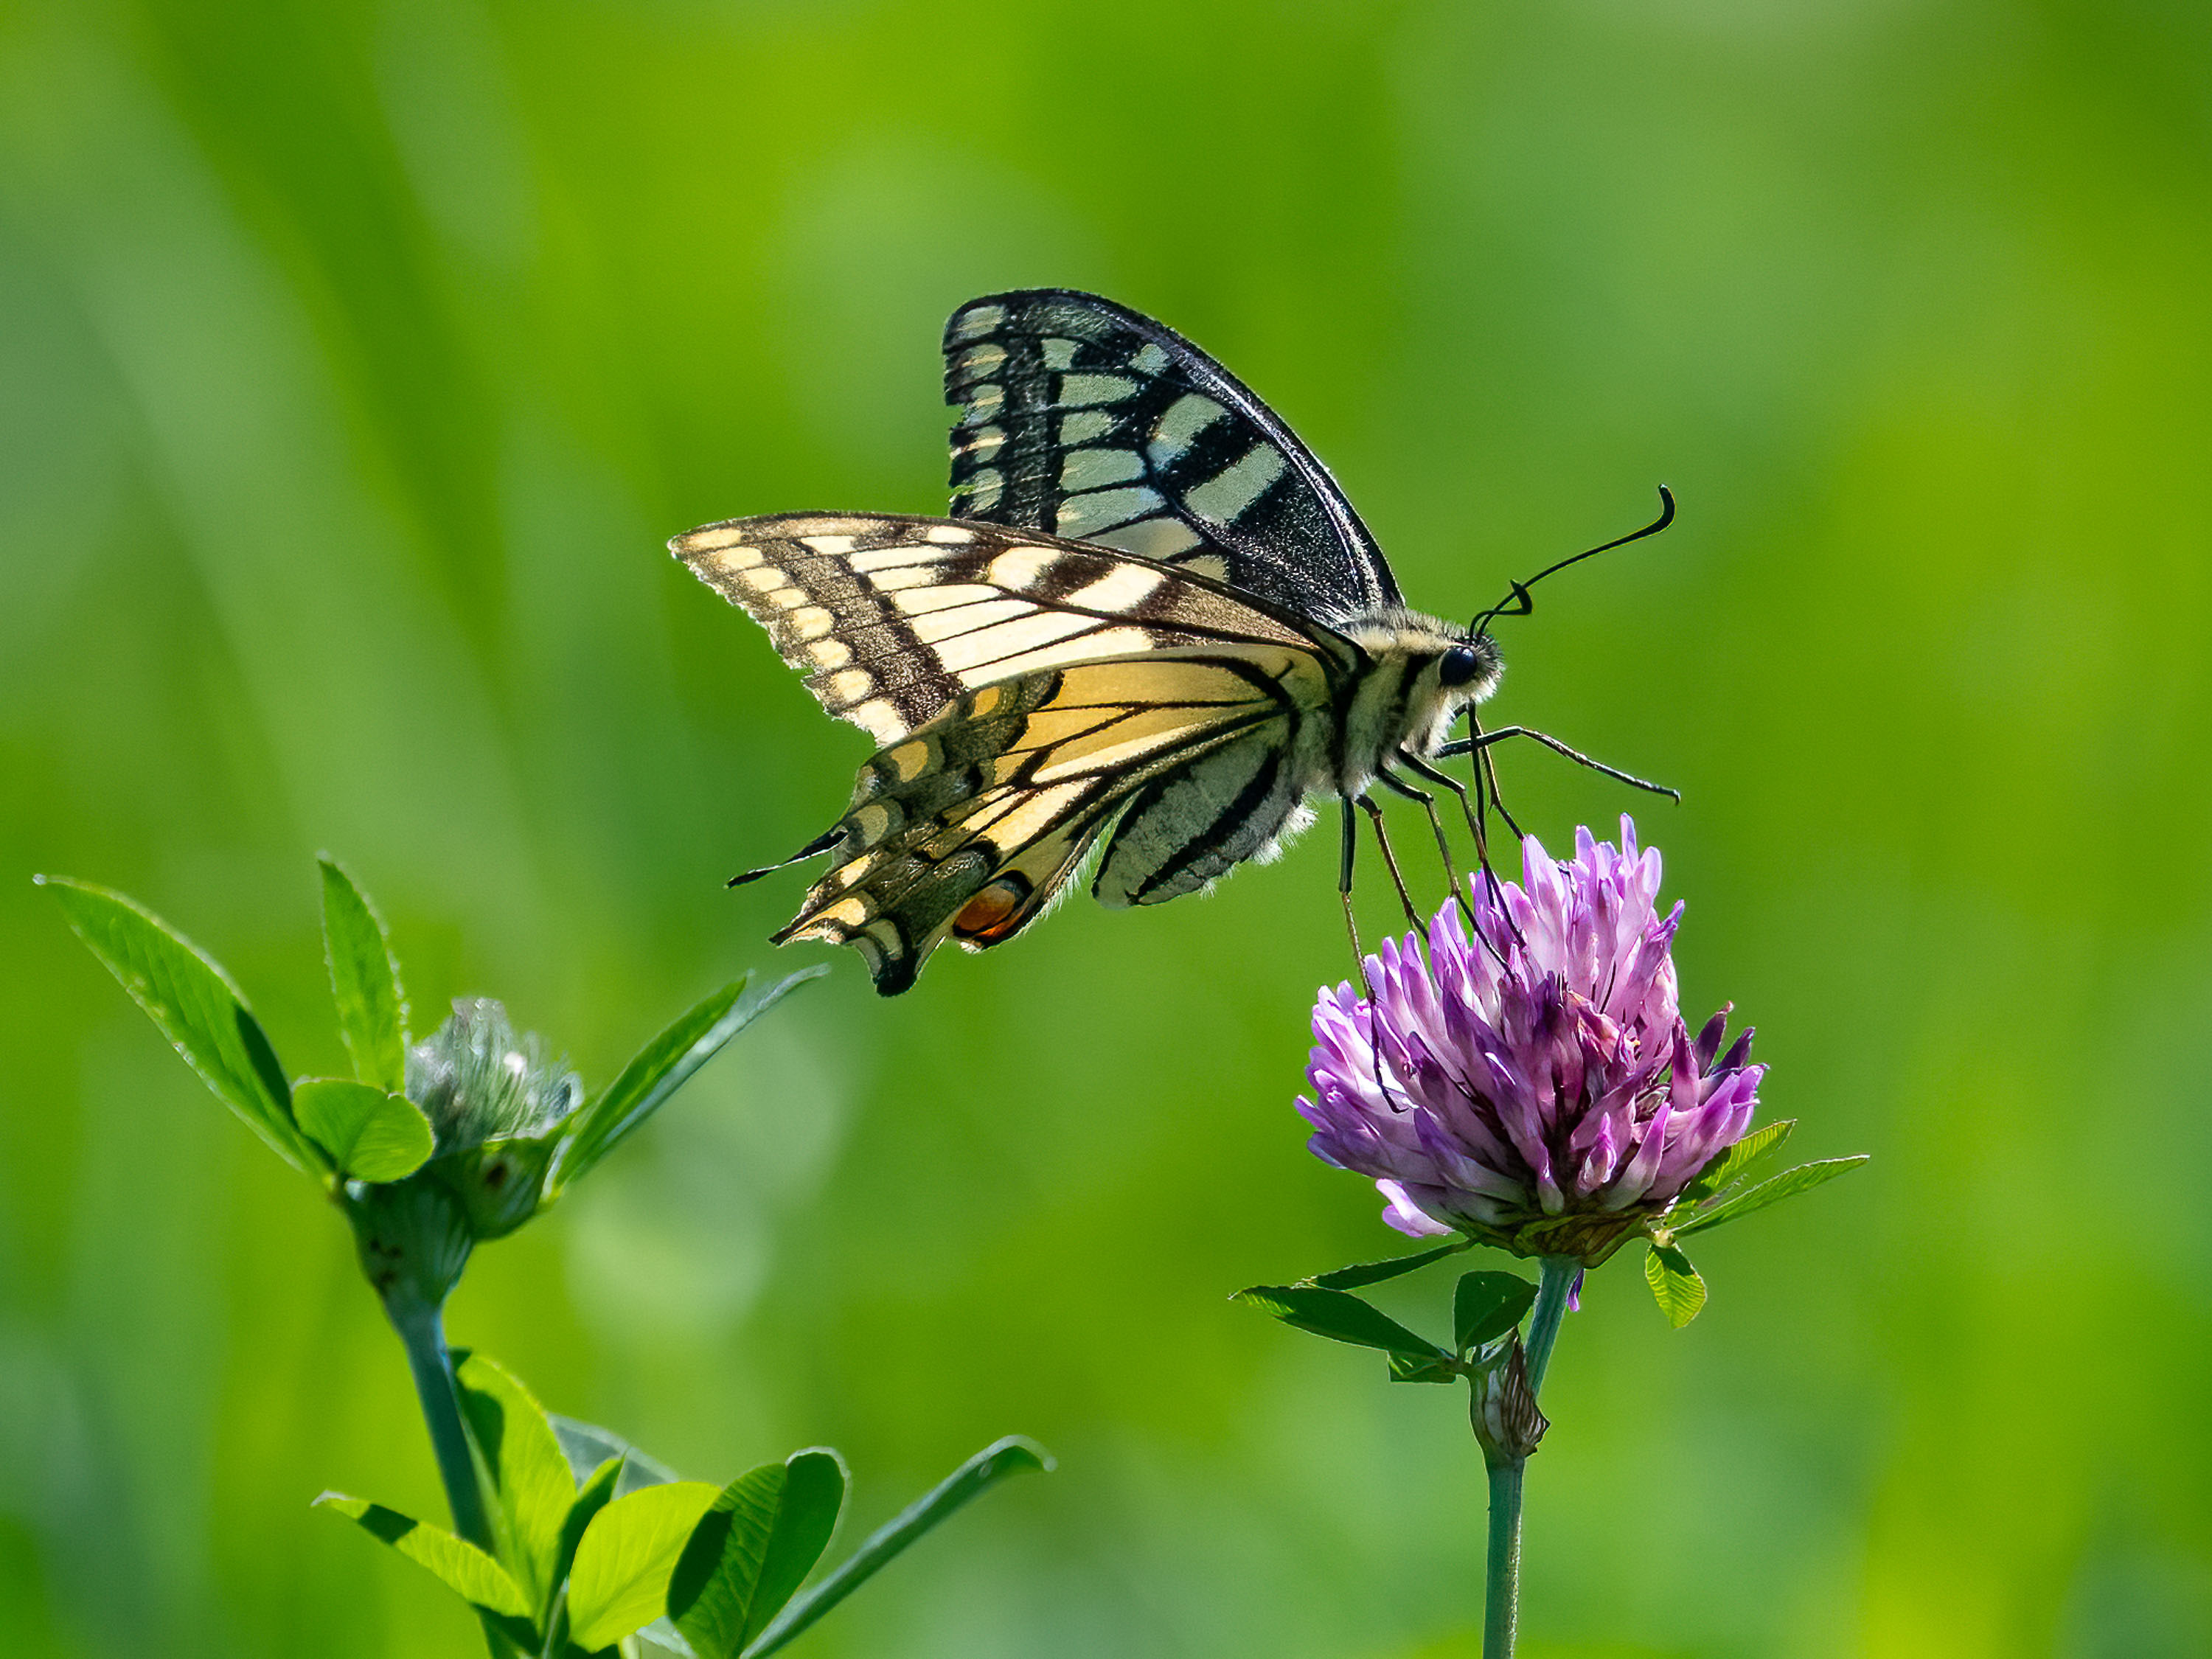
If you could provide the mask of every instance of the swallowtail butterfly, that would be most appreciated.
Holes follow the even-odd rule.
[[[1242,861],[1267,860],[1310,819],[1310,797],[1342,803],[1347,917],[1355,806],[1376,782],[1429,801],[1404,774],[1465,793],[1435,766],[1454,721],[1496,688],[1502,664],[1490,635],[1407,610],[1380,549],[1324,467],[1268,407],[1212,358],[1158,322],[1087,293],[1045,289],[984,296],[955,312],[945,333],[946,401],[954,406],[951,518],[808,513],[725,520],[675,538],[671,551],[759,622],[823,705],[877,740],[844,817],[788,863],[826,852],[832,862],[777,940],[819,939],[855,945],[884,995],[906,990],[931,951],[949,938],[975,950],[1005,943],[1043,914],[1103,839],[1091,890],[1109,908],[1154,903],[1205,889]]]

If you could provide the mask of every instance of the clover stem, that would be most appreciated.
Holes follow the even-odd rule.
[[[429,1437],[448,1500],[456,1534],[488,1552],[494,1547],[471,1450],[461,1417],[453,1374],[443,1331],[441,1306],[426,1302],[395,1298],[386,1301],[386,1311],[406,1350]]]
[[[1580,1259],[1571,1255],[1547,1255],[1540,1259],[1539,1289],[1525,1341],[1525,1360],[1530,1393],[1539,1396],[1549,1359],[1575,1285],[1583,1269]]]
[[[1492,1461],[1488,1467],[1488,1528],[1482,1659],[1512,1659],[1516,1643],[1522,1546],[1522,1519],[1526,1457]],[[1577,1256],[1554,1255],[1540,1258],[1539,1287],[1522,1353],[1531,1396],[1539,1390],[1582,1265]]]
[[[1512,1659],[1516,1638],[1521,1549],[1522,1492],[1525,1458],[1492,1463],[1488,1469],[1489,1509],[1485,1620],[1482,1648],[1483,1659]]]

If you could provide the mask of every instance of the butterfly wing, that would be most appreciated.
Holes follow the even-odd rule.
[[[786,514],[713,524],[674,539],[670,549],[702,579],[767,627],[780,651],[830,712],[860,725],[884,744],[896,742],[970,690],[1045,667],[1218,644],[1346,649],[1335,637],[1203,580],[1101,547],[1083,546],[1010,526],[887,515]]]
[[[1100,835],[1132,805],[1131,829],[1116,835],[1097,890],[1108,904],[1155,902],[1202,884],[1273,836],[1297,805],[1287,757],[1300,721],[1333,707],[1333,688],[1358,653],[1340,636],[1198,576],[1121,553],[1004,526],[890,516],[800,514],[729,521],[677,538],[671,549],[700,576],[762,622],[827,708],[866,728],[884,747],[862,768],[849,810],[825,838],[832,865],[779,939],[809,939],[854,945],[885,995],[906,989],[928,954],[948,938],[980,950],[1010,939],[1046,911]]]
[[[1038,289],[973,300],[953,314],[945,330],[946,400],[961,410],[952,437],[952,511],[962,519],[1030,526],[1202,572],[1298,614],[1328,622],[1401,600],[1382,552],[1325,468],[1268,407],[1212,357],[1163,325],[1100,297],[1069,290]]]
[[[1048,910],[1095,840],[1123,808],[1159,781],[1183,776],[1216,754],[1261,753],[1275,773],[1302,709],[1327,700],[1328,677],[1322,659],[1305,649],[1262,641],[1027,672],[963,693],[938,715],[872,758],[861,770],[850,810],[833,830],[832,866],[776,942],[802,938],[854,945],[865,956],[878,991],[888,996],[907,989],[930,953],[948,938],[979,951],[1006,941]],[[1176,864],[1146,898],[1196,866],[1170,851],[1141,871]],[[1201,836],[1219,813],[1185,813],[1188,829]],[[1118,903],[1122,883],[1099,896]]]

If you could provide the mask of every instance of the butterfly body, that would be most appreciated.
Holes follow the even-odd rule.
[[[809,938],[854,945],[884,994],[905,989],[935,945],[949,939],[979,950],[1009,939],[1047,911],[1095,850],[1094,894],[1110,908],[1153,903],[1206,888],[1240,862],[1270,859],[1310,817],[1310,799],[1362,800],[1370,784],[1437,755],[1453,721],[1494,689],[1503,668],[1490,638],[1405,608],[1382,554],[1317,459],[1227,370],[1160,325],[1092,295],[1039,290],[980,299],[957,311],[946,329],[947,398],[962,410],[953,434],[953,518],[817,513],[736,520],[702,527],[670,544],[696,574],[761,622],[828,710],[861,726],[878,743],[839,823],[809,848],[831,862],[778,941]]]

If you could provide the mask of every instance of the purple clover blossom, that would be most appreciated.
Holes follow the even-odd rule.
[[[1578,829],[1575,859],[1555,864],[1533,836],[1523,843],[1525,886],[1477,881],[1471,908],[1478,938],[1471,942],[1455,899],[1431,922],[1425,959],[1414,936],[1386,940],[1365,964],[1372,1001],[1346,983],[1317,997],[1309,1078],[1315,1094],[1297,1107],[1315,1129],[1309,1148],[1324,1162],[1370,1176],[1388,1201],[1384,1220],[1414,1237],[1461,1232],[1526,1255],[1572,1255],[1594,1266],[1668,1207],[1705,1164],[1748,1130],[1765,1067],[1748,1064],[1751,1028],[1721,1054],[1729,1009],[1723,1008],[1692,1038],[1680,1015],[1670,946],[1684,907],[1658,917],[1659,852],[1638,849],[1632,822],[1624,815],[1619,849]]]

